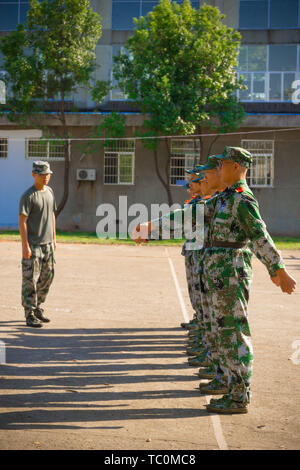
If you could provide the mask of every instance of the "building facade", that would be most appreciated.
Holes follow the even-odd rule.
[[[246,117],[238,134],[219,137],[211,149],[212,154],[221,152],[225,145],[242,146],[250,150],[255,158],[247,179],[259,201],[262,215],[272,235],[300,236],[300,111],[300,106],[297,102],[297,81],[300,77],[300,0],[207,0],[206,3],[216,6],[224,13],[226,24],[240,31],[242,36],[238,73],[242,75],[248,88],[239,92],[239,98],[244,104]],[[69,153],[71,166],[69,199],[58,219],[58,227],[67,230],[80,230],[94,232],[99,218],[96,212],[100,204],[111,203],[118,209],[120,196],[128,196],[128,206],[137,203],[145,203],[151,215],[151,204],[167,203],[167,193],[157,177],[153,153],[145,149],[138,139],[119,140],[113,147],[101,148],[94,154],[84,156],[80,148],[80,140],[70,142]],[[114,87],[100,106],[95,106],[86,90],[82,89],[70,98],[79,111],[68,114],[67,119],[73,137],[79,139],[88,136],[91,128],[100,123],[107,114],[115,110],[120,111],[126,118],[127,137],[133,137],[135,130],[142,129],[144,118],[120,90],[112,75],[113,57],[123,46],[135,27],[132,18],[147,14],[159,2],[144,0],[91,0],[91,6],[102,16],[102,36],[96,48],[97,64],[94,79],[113,80]],[[34,159],[47,159],[55,171],[50,184],[54,189],[58,203],[62,196],[64,158],[62,150],[58,145],[48,143],[43,145],[35,140],[42,135],[39,129],[20,130],[2,116],[0,120],[0,228],[16,228],[18,221],[18,198],[31,183],[31,166]],[[174,202],[183,203],[188,196],[182,186],[184,179],[184,169],[191,166],[201,157],[197,141],[175,138],[170,143],[172,157],[169,174],[169,185]],[[18,23],[23,22],[30,2],[13,1],[0,3],[0,35],[15,29]],[[159,150],[161,170],[166,167],[167,153],[162,140]],[[116,216],[121,234],[126,228],[117,211]],[[50,115],[44,114],[43,123],[55,127]],[[211,140],[207,139],[201,152],[206,154]],[[199,8],[201,1],[191,1],[193,7]]]

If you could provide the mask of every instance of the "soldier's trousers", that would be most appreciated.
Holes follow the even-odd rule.
[[[186,278],[187,282],[190,301],[193,309],[196,311],[195,297],[194,290],[194,273],[193,252],[191,251],[186,251],[184,256],[185,260],[185,264]]]
[[[37,308],[39,308],[41,303],[45,302],[48,292],[54,277],[54,254],[53,243],[48,244],[31,246],[32,254],[31,259],[22,259],[22,305],[23,305],[26,317]]]
[[[203,267],[204,273],[204,282],[208,291],[208,297],[210,308],[213,347],[212,354],[215,365],[221,369],[229,388],[229,395],[232,400],[247,403],[250,399],[250,382],[252,374],[253,354],[247,310],[251,280],[251,261],[252,255],[249,249],[211,248],[205,250]]]

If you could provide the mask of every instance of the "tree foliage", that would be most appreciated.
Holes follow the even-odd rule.
[[[0,39],[0,49],[4,56],[5,79],[8,96],[4,108],[9,119],[24,125],[30,124],[38,125],[40,120],[39,113],[45,109],[45,104],[51,100],[57,100],[57,107],[56,114],[52,118],[59,119],[61,126],[59,131],[60,137],[65,138],[69,137],[69,133],[66,118],[66,104],[68,96],[82,87],[93,87],[92,74],[96,66],[95,48],[102,32],[100,16],[91,9],[89,0],[57,0],[45,1],[31,0],[25,26],[20,24],[16,30]],[[59,214],[68,199],[69,170],[68,147],[66,142],[65,154],[64,195],[58,209]],[[99,80],[96,84],[94,94],[98,101],[102,101],[109,89],[109,83]]]
[[[153,11],[135,21],[136,26],[133,36],[128,39],[126,46],[128,53],[119,55],[115,61],[114,74],[128,95],[140,108],[144,114],[151,113],[147,123],[148,129],[161,132],[165,135],[176,134],[193,134],[198,127],[208,123],[217,114],[219,109],[227,114],[221,125],[226,128],[241,111],[233,97],[234,93],[242,86],[236,75],[236,71],[240,42],[240,34],[223,23],[224,15],[216,8],[204,4],[199,10],[193,9],[188,0],[181,5],[169,0],[161,0]]]

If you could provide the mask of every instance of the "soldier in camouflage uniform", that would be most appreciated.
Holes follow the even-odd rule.
[[[22,243],[22,304],[24,308],[25,316],[27,325],[33,327],[41,327],[42,324],[50,321],[44,314],[40,304],[44,303],[54,276],[54,250],[56,245],[55,228],[55,215],[56,205],[54,195],[52,189],[47,186],[52,172],[48,163],[43,161],[38,161],[33,163],[33,168],[32,173],[34,180],[34,185],[31,187],[21,196],[19,208],[19,226]]]
[[[251,263],[252,253],[247,244],[252,243],[252,249],[267,268],[271,278],[279,277],[282,290],[291,293],[295,287],[295,282],[288,274],[284,268],[284,263],[271,238],[260,215],[257,201],[245,180],[247,169],[252,161],[251,154],[244,149],[231,147],[226,147],[224,153],[218,157],[221,163],[221,177],[228,188],[206,204],[206,210],[210,215],[210,223],[208,245],[205,249],[203,263],[203,276],[209,298],[209,302],[211,310],[212,328],[217,348],[215,360],[216,366],[221,368],[222,373],[227,383],[227,393],[220,399],[211,401],[207,407],[208,411],[220,413],[245,413],[250,399],[250,384],[252,373],[253,354],[247,310],[252,272]]]
[[[252,270],[251,266],[252,250],[265,265],[274,283],[281,287],[282,291],[291,294],[295,288],[296,282],[286,271],[282,260],[260,216],[258,204],[245,179],[247,170],[252,160],[251,154],[243,149],[227,147],[219,158],[221,162],[221,176],[226,190],[205,203],[205,217],[208,229],[208,238],[203,254],[201,275],[206,298],[210,309],[211,332],[213,347],[213,362],[221,380],[213,380],[207,387],[216,393],[225,394],[221,399],[211,401],[207,407],[208,411],[220,413],[246,413],[250,397],[250,383],[252,372],[253,353],[247,314],[247,307]],[[155,223],[150,222],[142,228],[141,237],[136,240],[143,240],[143,234],[150,233],[155,227]],[[251,250],[247,247],[251,243]]]
[[[192,306],[194,310],[194,314],[192,320],[186,324],[185,322],[181,323],[182,327],[188,330],[198,329],[198,322],[196,314],[195,295],[195,269],[193,261],[193,254],[191,250],[186,250],[187,242],[185,242],[183,246],[181,254],[185,257],[185,269],[189,295]],[[185,184],[185,188],[188,189],[189,194],[192,196],[190,200],[185,201],[185,205],[195,204],[199,199],[202,195],[199,185],[191,183],[193,179],[199,176],[198,170],[196,166],[194,169],[185,171],[189,174],[189,182]]]

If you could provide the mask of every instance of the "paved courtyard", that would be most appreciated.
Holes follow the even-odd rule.
[[[249,311],[255,356],[251,406],[247,415],[218,416],[207,413],[205,406],[209,398],[199,393],[198,369],[188,367],[185,349],[187,335],[179,323],[192,314],[185,278],[184,263],[179,247],[114,246],[59,244],[56,255],[56,275],[45,306],[51,322],[40,329],[26,328],[20,300],[21,268],[21,246],[19,242],[0,242],[0,339],[5,345],[6,363],[0,365],[0,449],[138,449],[142,450],[263,449],[300,449],[300,251],[282,252],[288,268],[298,283],[296,292],[289,297],[270,282],[267,271],[259,261],[254,260],[254,276],[250,298]]]

